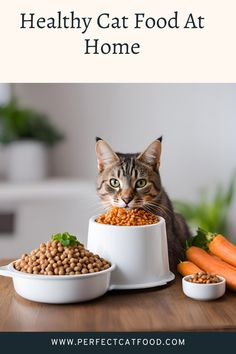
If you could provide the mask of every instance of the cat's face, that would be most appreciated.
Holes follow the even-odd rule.
[[[127,154],[115,153],[109,145],[101,139],[96,142],[96,151],[98,166],[97,192],[102,201],[107,208],[113,206],[135,208],[143,208],[150,211],[155,207],[155,204],[161,189],[161,183],[159,173],[161,146],[161,139],[153,141],[144,152],[140,154]]]

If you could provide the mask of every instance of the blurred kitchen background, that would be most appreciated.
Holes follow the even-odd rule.
[[[236,84],[0,84],[0,257],[15,257],[38,246],[40,242],[47,240],[52,233],[67,231],[78,236],[85,243],[89,217],[102,212],[95,190],[96,173],[95,136],[101,137],[108,141],[116,151],[127,152],[141,151],[153,140],[163,134],[163,149],[161,163],[162,182],[178,210],[182,211],[188,219],[192,228],[199,225],[212,231],[225,232],[230,239],[236,242],[236,203],[234,194],[236,165]]]

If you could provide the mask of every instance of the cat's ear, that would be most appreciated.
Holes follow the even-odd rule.
[[[161,146],[162,137],[159,138],[151,143],[146,149],[145,151],[140,154],[137,158],[139,160],[151,166],[155,169],[159,168],[160,164]]]
[[[95,149],[97,157],[98,167],[99,172],[101,172],[110,164],[115,162],[119,160],[119,158],[109,145],[109,144],[100,138],[96,138],[96,147]]]

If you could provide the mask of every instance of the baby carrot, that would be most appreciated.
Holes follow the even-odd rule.
[[[208,245],[209,250],[215,255],[222,259],[224,261],[236,267],[236,246],[234,245],[223,236],[219,234],[218,233]]]
[[[177,265],[177,269],[179,273],[183,276],[189,275],[200,272],[203,270],[201,269],[192,262],[188,261],[182,261]]]
[[[209,273],[213,273],[221,276],[225,278],[226,280],[227,287],[235,291],[236,291],[236,268],[235,270],[227,263],[212,256],[202,249],[193,245],[186,250],[186,255],[188,260],[192,262],[205,271]]]

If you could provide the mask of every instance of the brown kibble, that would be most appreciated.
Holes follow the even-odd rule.
[[[33,269],[31,266],[27,268],[27,272],[29,273],[32,273]]]
[[[110,267],[110,263],[98,255],[94,255],[91,251],[85,249],[83,244],[76,245],[76,247],[68,246],[70,247],[62,247],[59,242],[50,241],[46,244],[42,242],[39,247],[31,251],[30,254],[23,254],[21,259],[14,262],[13,264],[16,270],[30,274],[51,275],[59,276],[60,275],[76,275],[92,273],[101,271]]]
[[[85,268],[83,268],[81,272],[83,274],[89,273],[87,272],[89,271]]]
[[[210,284],[217,283],[221,281],[215,274],[211,274],[204,272],[200,272],[196,273],[191,277],[187,280],[190,282],[202,284]]]

